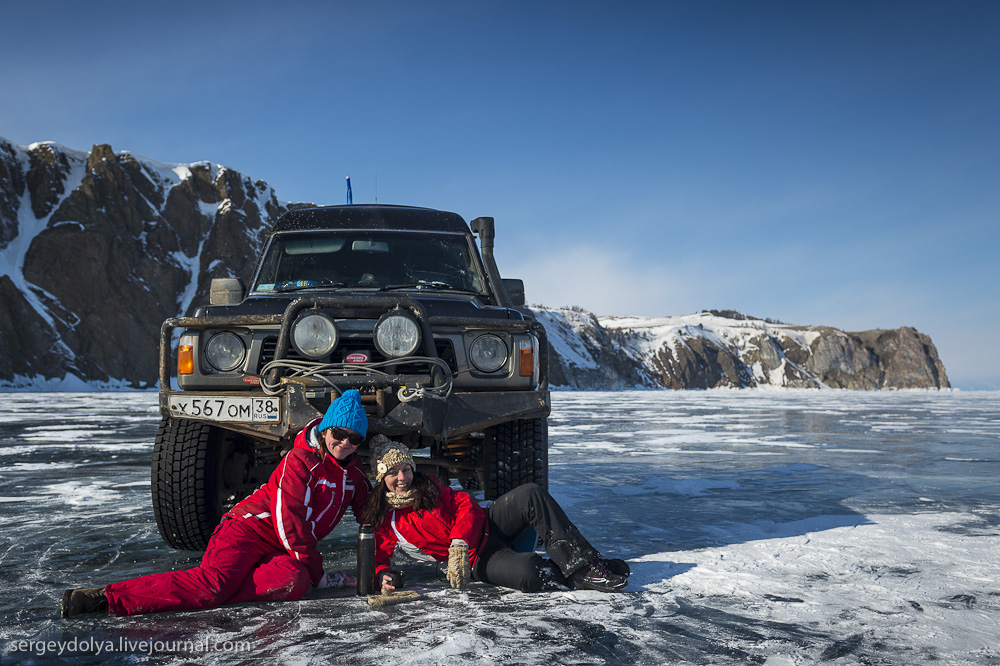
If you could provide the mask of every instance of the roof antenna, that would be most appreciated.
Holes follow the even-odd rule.
[[[377,205],[378,201],[378,196],[377,192],[378,184],[378,177],[376,172],[375,177],[375,202]]]
[[[352,198],[352,192],[351,188],[350,177],[348,176],[346,177],[347,187],[347,204],[350,205],[353,203]]]

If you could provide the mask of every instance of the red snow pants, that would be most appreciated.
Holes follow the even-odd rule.
[[[105,589],[111,615],[126,615],[209,608],[249,601],[275,601],[300,599],[309,589],[311,582],[307,568],[285,552],[266,542],[244,519],[226,517],[217,527],[210,540],[200,565],[191,569],[149,575],[108,585]]]

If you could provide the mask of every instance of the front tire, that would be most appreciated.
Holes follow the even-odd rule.
[[[548,486],[548,439],[547,418],[514,420],[488,428],[484,444],[485,452],[486,478],[485,499],[494,499],[525,483],[534,482],[546,490]]]
[[[203,550],[222,515],[244,497],[254,450],[234,434],[211,425],[188,420],[163,418],[156,435],[151,471],[151,491],[153,508],[159,532],[166,543],[173,548],[198,551]]]

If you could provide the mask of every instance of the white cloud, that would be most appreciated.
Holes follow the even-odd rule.
[[[579,245],[563,249],[551,245],[545,253],[524,257],[497,257],[502,276],[524,279],[527,304],[551,307],[579,306],[598,315],[640,315],[659,316],[699,310],[695,304],[698,299],[697,286],[680,271],[675,271],[665,266],[652,266],[640,263],[621,250],[587,245]]]

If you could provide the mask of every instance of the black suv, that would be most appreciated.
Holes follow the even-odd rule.
[[[174,548],[202,549],[222,514],[265,481],[298,432],[346,389],[359,389],[369,418],[369,435],[383,433],[412,447],[421,469],[493,498],[525,482],[547,483],[547,419],[550,409],[547,375],[547,340],[542,326],[516,308],[525,302],[521,280],[501,279],[493,256],[494,219],[478,218],[469,225],[457,214],[415,207],[352,205],[300,209],[285,214],[273,225],[247,294],[241,279],[213,279],[210,303],[188,317],[168,319],[162,327],[160,362],[160,423],[152,462],[152,502],[160,534]]]

